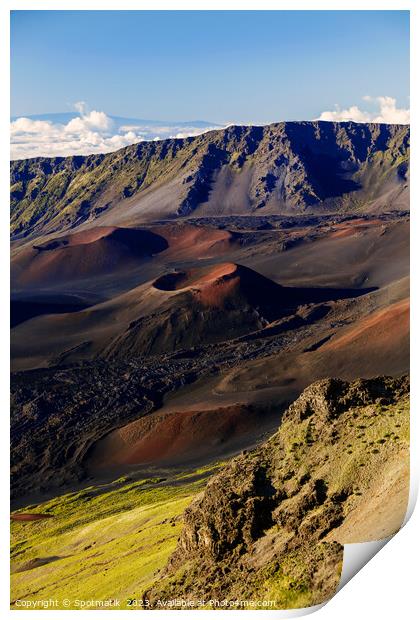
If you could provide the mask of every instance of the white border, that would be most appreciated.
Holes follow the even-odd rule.
[[[215,0],[197,3],[192,0],[185,1],[85,0],[3,0],[0,6],[0,61],[1,73],[10,85],[9,10],[234,10],[411,10],[411,133],[414,146],[411,157],[411,170],[418,170],[418,94],[419,86],[417,77],[420,54],[420,35],[418,11],[415,0],[406,1],[384,0],[342,0],[338,7],[336,0],[322,1],[286,0],[282,1],[252,0]],[[410,619],[418,616],[417,604],[420,514],[418,509],[405,528],[359,574],[324,607],[316,613],[319,620],[354,620],[356,613],[367,619],[373,614],[382,620],[393,619],[398,615],[399,620]],[[7,549],[9,542],[9,482],[6,473],[9,469],[9,426],[7,412],[9,408],[9,318],[8,314],[9,266],[9,220],[7,206],[9,202],[9,126],[10,110],[9,99],[3,95],[1,102],[1,160],[0,193],[2,209],[1,243],[0,247],[2,266],[0,273],[0,289],[4,296],[2,305],[1,398],[1,413],[0,454],[2,461],[1,487],[2,491],[1,528],[2,550]],[[411,404],[411,497],[409,513],[413,511],[418,488],[419,472],[418,450],[420,433],[419,412],[419,398],[420,384],[417,346],[420,340],[418,275],[420,240],[419,209],[419,182],[415,173],[411,180],[411,202],[412,206],[411,233],[412,248],[411,263],[415,267],[412,271],[412,306],[411,341],[412,345],[411,368],[412,391]],[[9,564],[2,552],[0,580],[3,594],[0,603],[0,609],[16,618],[25,612],[9,610]],[[217,612],[219,616],[227,613],[230,619],[244,613],[280,618],[285,616],[281,611]],[[155,617],[164,617],[185,613],[188,620],[190,612],[176,611],[154,611]],[[32,617],[43,617],[44,611],[32,611]],[[79,613],[72,611],[54,611],[54,614]],[[200,611],[203,617],[216,612]],[[117,616],[128,611],[114,611]],[[91,610],[91,614],[103,613]]]

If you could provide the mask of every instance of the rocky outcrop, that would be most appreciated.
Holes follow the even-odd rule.
[[[389,461],[395,453],[408,455],[408,435],[404,438],[402,428],[408,433],[408,379],[379,378],[349,383],[336,379],[323,380],[310,385],[284,414],[279,431],[261,447],[237,457],[209,482],[203,494],[184,513],[184,528],[176,549],[159,580],[144,596],[154,608],[161,601],[178,597],[194,600],[276,599],[276,608],[305,606],[319,603],[332,596],[338,584],[341,569],[342,551],[339,529],[349,514],[353,514],[367,499],[381,463]]]

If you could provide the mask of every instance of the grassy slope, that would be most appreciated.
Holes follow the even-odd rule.
[[[80,492],[64,495],[38,506],[30,506],[19,512],[38,512],[54,514],[52,519],[30,522],[12,522],[12,603],[18,599],[33,600],[58,598],[63,609],[62,599],[96,599],[121,598],[121,608],[126,608],[126,599],[140,595],[155,577],[155,572],[163,567],[174,548],[182,526],[180,516],[192,499],[204,486],[207,478],[216,469],[216,465],[162,482],[159,478],[142,480],[127,484],[123,479],[105,488],[90,487]],[[49,563],[30,569],[31,564],[46,558],[53,558]]]
[[[285,421],[277,434],[288,448],[287,458],[282,460],[282,467],[293,469],[298,478],[309,474],[327,482],[330,494],[340,493],[344,490],[350,491],[345,505],[344,518],[348,518],[367,506],[372,499],[371,490],[375,482],[380,478],[385,466],[395,460],[403,462],[408,472],[409,460],[409,398],[407,394],[398,403],[391,405],[374,404],[364,407],[358,407],[351,409],[339,418],[330,428],[327,439],[324,429],[316,429],[311,418],[303,421],[297,426],[294,421]],[[374,532],[367,538],[355,531],[343,538],[340,534],[343,528],[330,531],[328,538],[342,543],[363,542],[377,538]],[[391,534],[400,526],[400,521],[394,530],[391,518],[389,524],[390,530],[384,536]],[[406,506],[402,505],[403,517]]]
[[[46,512],[54,515],[54,519],[24,523],[12,522],[12,602],[18,599],[34,600],[51,598],[64,599],[120,599],[122,609],[130,597],[139,599],[146,590],[160,583],[162,597],[170,599],[174,594],[157,577],[175,548],[182,526],[181,514],[219,466],[213,466],[166,480],[152,479],[131,482],[121,479],[105,487],[90,487],[80,492],[65,495],[38,506],[29,506],[21,512]],[[375,405],[355,408],[340,417],[328,431],[332,438],[325,440],[322,429],[315,429],[311,418],[297,422],[287,419],[270,441],[283,443],[287,451],[276,465],[280,475],[288,471],[294,472],[289,481],[291,499],[284,502],[283,511],[294,517],[300,501],[299,486],[307,473],[326,480],[330,491],[338,493],[347,488],[350,493],[345,505],[345,517],[352,517],[371,500],[371,486],[384,466],[396,458],[408,458],[409,427],[408,416],[408,397],[404,397],[398,404],[385,406]],[[284,554],[280,563],[270,560],[265,543],[271,539],[270,548],[277,546],[290,535],[281,526],[276,525],[269,529],[251,555],[266,568],[256,572],[254,582],[231,592],[231,596],[275,600],[277,608],[305,607],[323,600],[325,583],[338,584],[341,568],[340,555],[328,544],[312,542]],[[189,578],[187,565],[174,577],[181,596]],[[349,542],[349,532],[345,532],[345,541],[331,531],[329,541]],[[32,562],[51,557],[50,563],[30,569]],[[316,510],[303,517],[302,528],[316,517]],[[353,531],[353,541],[358,540],[358,531]]]
[[[383,528],[383,536],[378,536],[371,528],[369,538],[365,537],[366,528],[360,532],[355,525],[348,531],[346,521],[350,519],[357,524],[357,514],[367,508],[372,500],[371,493],[374,483],[383,468],[394,459],[402,459],[408,471],[409,447],[409,400],[406,396],[399,404],[388,406],[374,405],[355,409],[336,425],[336,442],[333,449],[322,442],[322,434],[315,440],[311,420],[305,420],[298,428],[294,422],[286,422],[279,432],[285,444],[289,445],[289,456],[283,465],[299,469],[299,475],[308,473],[327,480],[330,493],[339,492],[344,489],[353,490],[346,503],[344,526],[331,531],[326,540],[342,543],[363,542],[390,535],[400,527],[405,514],[406,504],[396,506],[393,498],[384,496],[383,501],[389,500],[386,520],[376,524],[370,523],[370,527]],[[308,551],[313,562],[309,563],[304,549],[288,554],[276,574],[268,576],[260,585],[263,598],[275,598],[281,608],[303,607],[318,603],[316,595],[309,586],[311,572],[315,563],[322,579],[328,578],[329,562],[322,544],[318,544]],[[316,463],[307,452],[316,449]],[[336,566],[338,581],[341,573],[341,563]],[[316,519],[315,511],[307,520]],[[376,522],[383,516],[376,512]]]

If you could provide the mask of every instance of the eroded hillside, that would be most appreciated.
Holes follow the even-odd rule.
[[[107,225],[123,224],[130,225],[165,217],[188,216],[192,214],[207,215],[298,213],[325,210],[333,211],[405,209],[408,205],[409,126],[399,125],[315,122],[286,122],[264,126],[233,126],[190,138],[138,143],[110,154],[47,159],[43,158],[15,161],[11,165],[11,233],[17,238],[65,230],[97,218]]]
[[[409,437],[408,380],[382,377],[367,381],[359,380],[351,383],[330,379],[310,385],[285,413],[278,432],[256,450],[239,455],[209,481],[205,489],[184,513],[184,527],[177,547],[155,585],[143,595],[154,608],[159,601],[180,597],[197,603],[203,599],[230,600],[275,599],[277,608],[305,607],[323,602],[334,594],[340,578],[343,544],[384,538],[398,530],[404,518],[408,499]]]

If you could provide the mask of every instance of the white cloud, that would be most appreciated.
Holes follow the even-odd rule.
[[[334,111],[323,111],[317,120],[332,121],[338,122],[345,121],[383,123],[396,124],[410,124],[410,109],[397,108],[396,99],[388,96],[371,97],[370,95],[364,95],[363,100],[372,104],[377,108],[372,112],[361,110],[356,104],[346,109],[341,109],[336,103]]]
[[[79,133],[88,130],[103,132],[108,132],[113,128],[114,124],[111,118],[107,116],[104,112],[92,111],[87,114],[82,115],[73,119],[65,126],[65,130],[69,133]]]
[[[45,120],[41,121],[23,117],[18,118],[11,123],[11,159],[21,159],[42,156],[50,157],[110,152],[140,141],[197,135],[216,127],[211,126],[205,128],[178,126],[174,123],[160,126],[134,125],[119,125],[103,111],[89,110],[85,102],[79,101],[74,106],[79,115],[65,124]]]
[[[19,118],[11,124],[11,132],[12,136],[16,136],[23,135],[26,133],[32,134],[36,134],[44,132],[49,132],[52,126],[49,121],[44,121],[34,120],[24,117]]]
[[[203,129],[190,127],[186,127],[188,128],[183,128],[183,130],[179,132],[172,136],[173,137],[178,139],[182,139],[191,136],[195,136],[199,135],[203,133]],[[213,129],[220,129],[220,127],[210,127],[205,130],[205,131],[209,131]]]
[[[368,122],[370,121],[370,114],[361,110],[356,106],[352,106],[347,109],[340,109],[338,105],[336,105],[334,111],[326,111],[322,112],[318,120],[330,121],[334,121],[338,122],[343,121]]]
[[[78,111],[80,115],[82,115],[86,114],[88,109],[87,106],[86,102],[82,101],[80,101],[75,103],[74,103],[73,107],[74,107],[76,111]]]
[[[387,96],[383,96],[381,97],[377,97],[377,101],[379,102],[380,106],[380,115],[376,117],[374,122],[378,122],[402,124],[410,124],[410,109],[400,109],[396,107],[396,101],[394,98]]]

